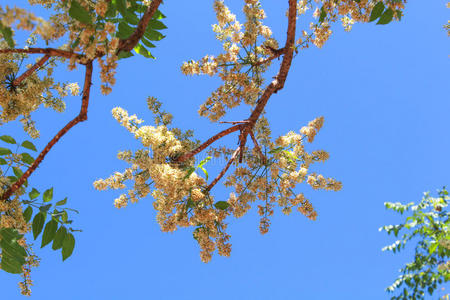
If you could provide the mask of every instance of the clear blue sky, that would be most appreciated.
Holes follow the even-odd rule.
[[[161,9],[167,16],[167,38],[158,43],[153,53],[158,59],[152,60],[136,57],[120,62],[116,84],[111,95],[105,97],[100,94],[98,72],[95,76],[87,122],[77,125],[54,148],[31,178],[30,183],[42,190],[54,185],[56,198],[69,197],[69,204],[80,211],[73,224],[84,232],[76,234],[76,247],[73,256],[63,263],[59,252],[36,247],[36,252],[42,259],[41,266],[32,272],[34,283],[32,299],[184,299],[243,299],[247,300],[292,299],[389,299],[384,290],[398,275],[398,269],[412,257],[380,252],[381,248],[394,240],[377,230],[380,226],[401,221],[398,217],[384,209],[384,201],[419,201],[424,191],[433,191],[450,183],[449,78],[449,38],[442,27],[450,17],[444,1],[409,1],[403,21],[385,26],[358,23],[349,34],[337,26],[331,39],[322,50],[314,48],[301,52],[295,59],[284,89],[272,97],[267,108],[275,136],[294,130],[320,115],[325,116],[325,125],[310,149],[324,149],[330,152],[331,159],[320,167],[320,172],[343,181],[344,187],[340,192],[316,192],[305,188],[306,194],[318,210],[319,218],[313,223],[297,213],[287,216],[276,212],[269,234],[261,236],[258,230],[258,218],[254,211],[240,219],[229,219],[233,248],[230,259],[215,255],[210,264],[200,262],[198,247],[189,230],[180,230],[172,234],[161,233],[157,224],[151,198],[119,211],[112,205],[117,192],[99,192],[93,189],[92,182],[124,168],[124,163],[116,159],[117,151],[139,146],[133,137],[111,117],[111,108],[121,106],[151,123],[152,119],[145,102],[147,96],[156,96],[175,117],[175,124],[183,128],[195,128],[197,138],[204,140],[225,127],[197,117],[197,108],[218,84],[217,80],[204,77],[186,78],[178,69],[184,60],[199,58],[206,54],[217,55],[221,45],[214,37],[210,27],[215,21],[211,1],[166,1]],[[67,98],[68,110],[62,114],[44,110],[34,114],[42,137],[36,143],[40,150],[56,132],[79,112],[80,97]],[[282,42],[285,33],[287,1],[263,1],[272,29]],[[17,285],[19,277],[0,272],[1,299],[21,299]],[[0,128],[2,134],[11,134],[19,140],[24,135],[16,124]],[[81,82],[81,70],[68,73],[63,67],[60,78]],[[226,199],[228,192],[222,188],[216,188],[216,199]],[[243,1],[229,1],[234,11],[239,11]],[[1,3],[24,5],[25,1],[2,1]],[[249,111],[242,111],[234,115],[245,119]],[[235,138],[228,140],[234,145]]]

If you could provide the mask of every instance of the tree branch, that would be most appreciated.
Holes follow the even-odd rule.
[[[284,54],[285,54],[286,51],[284,50],[287,48],[274,49],[270,47],[266,47],[272,52],[272,55],[270,57],[256,63],[255,62],[255,66],[258,66],[266,63],[274,59],[279,57]]]
[[[126,39],[120,40],[117,54],[121,51],[125,51],[128,52],[132,50],[137,44],[144,34],[147,26],[149,22],[152,18],[154,14],[157,10],[162,1],[163,0],[153,0],[140,20],[136,29],[132,35]]]
[[[3,53],[18,53],[39,54],[45,54],[51,56],[55,56],[59,57],[68,58],[69,59],[73,57],[80,58],[84,57],[84,55],[77,53],[69,51],[59,49],[51,48],[30,48],[26,49],[0,49],[0,54]]]
[[[241,149],[242,150],[240,146],[238,146],[238,147],[234,152],[232,156],[229,160],[227,164],[222,170],[218,176],[209,184],[206,190],[209,191],[210,191],[215,184],[222,178],[231,165],[232,163],[235,159],[238,153],[242,153]]]
[[[254,126],[262,113],[269,99],[272,95],[283,88],[291,65],[295,48],[296,15],[297,3],[295,0],[289,0],[288,25],[286,42],[284,48],[284,56],[278,73],[274,80],[267,86],[263,94],[258,101],[253,111],[248,119],[249,123],[243,129],[240,134],[239,141],[241,148],[245,147],[247,136]],[[242,162],[242,152],[239,161]]]
[[[263,94],[258,101],[253,111],[248,119],[243,121],[239,121],[239,124],[229,128],[215,135],[193,151],[183,155],[176,162],[182,162],[190,158],[203,150],[215,141],[228,134],[235,131],[240,130],[241,132],[239,136],[239,146],[226,166],[215,180],[208,186],[207,190],[210,190],[225,173],[238,154],[240,154],[239,161],[241,163],[243,158],[243,154],[248,134],[251,135],[257,149],[262,154],[256,139],[253,135],[252,130],[257,121],[264,110],[264,108],[272,94],[283,88],[291,65],[295,48],[296,16],[297,18],[297,4],[296,0],[289,0],[288,24],[286,44],[282,49],[273,50],[274,55],[268,58],[273,59],[284,54],[283,60],[278,73],[275,78],[266,88]]]
[[[224,130],[210,138],[208,140],[192,151],[181,156],[175,161],[179,163],[186,161],[203,150],[214,142],[223,137],[233,132],[240,130],[243,126],[243,124],[240,124],[233,126],[225,130]]]
[[[91,83],[93,70],[92,61],[90,61],[86,64],[86,68],[84,84],[82,95],[82,103],[80,113],[60,130],[46,146],[39,155],[33,163],[27,170],[20,178],[19,180],[9,187],[1,197],[1,199],[5,200],[9,198],[13,193],[19,189],[28,178],[36,169],[42,161],[46,155],[51,149],[59,140],[62,136],[68,132],[72,127],[81,122],[87,120],[87,112],[89,101]]]
[[[26,71],[20,76],[13,81],[13,85],[16,86],[20,85],[20,84],[26,77],[30,76],[33,72],[44,64],[50,57],[47,53],[44,57],[43,57],[35,64],[29,69]]]

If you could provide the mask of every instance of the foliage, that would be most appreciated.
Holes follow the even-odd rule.
[[[426,293],[431,295],[435,292],[439,284],[447,283],[450,279],[450,213],[448,210],[448,206],[450,198],[447,190],[444,188],[439,191],[438,197],[431,197],[429,193],[425,193],[420,203],[416,205],[413,203],[405,204],[385,202],[386,208],[400,214],[409,213],[403,224],[383,226],[379,229],[385,231],[389,234],[392,234],[399,239],[392,244],[383,248],[383,251],[390,251],[396,253],[404,249],[406,245],[416,243],[414,260],[406,265],[399,271],[403,274],[390,286],[386,290],[390,292],[394,292],[399,289],[401,294],[390,299],[424,299]]]
[[[113,117],[142,143],[142,148],[134,152],[126,149],[117,156],[131,165],[123,173],[117,172],[107,179],[99,179],[93,184],[98,190],[127,188],[126,182],[130,180],[134,186],[115,200],[115,206],[120,208],[149,196],[153,197],[159,225],[163,231],[173,231],[181,227],[193,227],[194,239],[199,243],[201,260],[208,263],[216,249],[219,255],[229,256],[231,251],[230,237],[226,232],[228,216],[241,217],[257,204],[260,217],[260,231],[264,234],[269,230],[270,218],[277,207],[286,215],[295,209],[313,221],[318,215],[311,203],[297,187],[304,182],[313,189],[339,191],[342,183],[312,171],[310,165],[328,160],[329,154],[322,150],[306,151],[306,143],[312,142],[324,123],[323,117],[316,117],[297,133],[290,131],[284,136],[272,137],[265,107],[271,96],[283,88],[295,54],[312,46],[322,48],[332,34],[332,26],[339,21],[348,32],[355,23],[375,22],[382,25],[401,18],[405,0],[319,0],[289,0],[286,36],[275,37],[264,21],[266,14],[259,0],[244,0],[245,23],[240,23],[223,1],[215,0],[214,5],[218,23],[212,27],[222,45],[224,51],[216,56],[208,55],[197,61],[190,60],[181,65],[181,72],[187,75],[217,76],[223,81],[199,109],[199,115],[216,122],[223,120],[227,112],[240,105],[247,105],[252,113],[240,121],[221,121],[231,126],[202,143],[194,139],[192,130],[184,131],[171,125],[172,115],[161,110],[161,103],[153,97],[148,98],[148,107],[155,115],[155,126],[139,125],[144,122],[120,107],[113,109]],[[29,178],[52,148],[71,128],[87,119],[94,66],[99,68],[102,94],[109,95],[115,82],[116,69],[120,60],[132,57],[134,52],[147,58],[155,58],[149,50],[165,37],[160,31],[168,29],[162,21],[165,17],[158,8],[163,0],[28,0],[31,5],[39,4],[48,9],[49,17],[45,19],[35,16],[33,12],[18,7],[0,6],[0,125],[20,118],[26,132],[33,138],[40,137],[30,114],[44,106],[63,112],[65,105],[62,99],[68,95],[81,96],[81,112],[59,130],[35,159],[29,152],[17,153],[20,148],[37,151],[32,142],[26,141],[19,145],[12,136],[2,136],[1,140],[18,148],[14,151],[8,148],[0,148],[0,164],[6,168],[0,174],[0,196],[2,269],[11,273],[22,273],[24,280],[21,293],[30,294],[30,270],[38,261],[24,235],[31,230],[35,240],[41,235],[41,248],[52,243],[52,249],[61,250],[64,261],[72,254],[75,242],[67,212],[77,212],[65,206],[66,199],[52,204],[53,188],[45,190],[40,201],[38,189],[27,190]],[[83,90],[74,83],[58,83],[52,71],[67,62],[69,71],[81,66],[85,72]],[[223,178],[230,168],[235,170],[222,182],[233,190],[226,201],[215,201],[212,189]],[[237,148],[213,147],[213,143],[225,136],[239,131]],[[210,159],[224,157],[228,162],[215,178],[207,168]],[[21,48],[16,43],[15,30],[30,31],[30,38]],[[266,74],[273,63],[279,61],[277,74]],[[195,155],[203,151],[208,151],[208,158],[198,162]],[[42,56],[35,61],[30,61],[30,55]],[[297,29],[297,25],[306,23],[310,26]],[[249,148],[247,140],[251,140],[254,146]],[[29,62],[25,71],[22,62]],[[287,41],[279,46],[278,39]]]
[[[35,241],[41,234],[41,249],[52,242],[52,250],[62,249],[62,260],[66,259],[72,254],[75,244],[75,240],[72,233],[79,230],[69,227],[73,221],[69,219],[69,212],[79,212],[66,206],[67,198],[57,201],[53,201],[53,188],[49,188],[41,194],[37,189],[33,188],[26,194],[29,183],[25,182],[24,186],[20,189],[17,196],[4,202],[0,202],[0,241],[1,257],[0,268],[9,273],[22,274],[24,278],[22,285],[24,294],[28,294],[31,283],[29,276],[30,267],[38,265],[38,260],[32,249],[32,244],[27,242],[25,234],[31,232]],[[8,144],[0,148],[0,171],[1,179],[0,183],[3,189],[18,180],[23,174],[23,170],[34,162],[33,156],[27,152],[21,152],[28,150],[37,151],[35,145],[29,141],[18,143],[12,136],[2,135],[0,140]],[[19,194],[22,199],[19,201]]]

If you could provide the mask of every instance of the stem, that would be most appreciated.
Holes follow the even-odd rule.
[[[76,117],[60,130],[46,146],[39,155],[33,163],[21,177],[19,180],[9,187],[1,197],[3,200],[7,199],[15,192],[19,189],[28,178],[36,169],[43,160],[46,155],[51,149],[59,140],[62,136],[68,132],[72,127],[81,122],[87,120],[87,112],[89,100],[92,75],[92,61],[89,61],[86,65],[86,70],[85,75],[84,86],[82,96],[82,103],[81,107],[80,112]]]
[[[50,55],[47,54],[43,57],[35,64],[29,69],[23,73],[23,74],[13,81],[13,85],[16,86],[17,86],[25,79],[29,76],[37,69],[43,65],[44,65],[46,61],[50,58]]]
[[[242,151],[242,150],[239,146],[234,152],[227,164],[217,177],[211,183],[207,188],[207,189],[205,190],[210,191],[215,184],[222,178],[231,165],[232,163],[235,159],[238,153]]]
[[[223,137],[233,132],[240,130],[243,126],[243,124],[239,124],[234,126],[233,126],[225,130],[224,130],[210,138],[205,142],[201,145],[192,151],[183,155],[179,157],[179,158],[175,161],[180,163],[185,161],[189,159],[203,150],[214,142]]]
[[[131,36],[124,40],[120,40],[119,45],[118,52],[123,51],[129,52],[135,47],[140,40],[144,34],[147,26],[149,22],[152,18],[154,14],[157,10],[162,1],[163,0],[153,0],[142,17],[139,21],[137,28]]]

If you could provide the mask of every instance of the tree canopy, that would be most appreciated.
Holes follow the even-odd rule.
[[[265,107],[272,96],[284,88],[286,79],[298,53],[310,47],[322,47],[332,35],[332,28],[340,23],[348,32],[356,22],[372,22],[382,25],[401,19],[406,1],[396,0],[373,1],[361,0],[331,1],[289,0],[287,8],[281,5],[277,13],[286,24],[285,36],[274,36],[270,28],[263,24],[266,14],[259,0],[245,0],[243,6],[244,20],[240,21],[222,1],[213,1],[217,22],[212,28],[224,51],[185,62],[181,66],[181,72],[187,75],[202,75],[215,76],[223,82],[200,107],[197,113],[215,123],[230,124],[227,128],[202,141],[195,139],[193,131],[172,126],[172,115],[163,109],[163,104],[151,95],[146,101],[154,116],[154,126],[143,125],[144,121],[119,106],[112,110],[113,117],[143,144],[141,149],[120,151],[118,157],[130,166],[92,184],[97,190],[129,189],[114,200],[114,206],[121,208],[151,196],[161,231],[171,232],[184,227],[193,227],[193,238],[199,243],[201,260],[209,263],[215,250],[221,256],[230,256],[231,245],[227,227],[230,217],[240,218],[254,206],[259,211],[261,234],[267,233],[275,210],[279,209],[288,216],[294,209],[313,221],[318,215],[311,202],[297,186],[304,183],[315,189],[340,191],[342,182],[318,173],[311,165],[328,160],[329,154],[323,150],[307,151],[307,143],[312,143],[324,124],[324,118],[319,116],[297,131],[273,138]],[[79,95],[81,99],[80,112],[55,135],[42,150],[38,151],[31,140],[19,141],[6,133],[0,137],[4,143],[0,149],[1,180],[0,225],[1,268],[5,271],[23,275],[22,292],[30,295],[30,269],[39,263],[25,234],[31,233],[34,240],[40,238],[42,247],[51,244],[52,249],[61,251],[63,261],[73,253],[77,228],[71,226],[77,210],[67,206],[67,198],[53,201],[53,187],[41,192],[29,185],[28,180],[59,140],[77,124],[87,120],[91,90],[98,79],[93,76],[93,70],[98,68],[102,94],[108,95],[114,86],[116,69],[122,61],[137,54],[153,60],[151,50],[166,36],[162,1],[119,0],[75,1],[29,0],[30,4],[47,8],[48,18],[37,17],[31,10],[8,6],[0,7],[0,78],[4,78],[0,86],[1,124],[19,120],[31,139],[39,138],[39,132],[30,114],[43,107],[50,107],[58,112],[65,109],[64,96]],[[64,64],[71,70],[82,68],[84,72],[83,86],[68,82],[58,82],[53,71]],[[232,109],[241,106],[249,107],[250,113],[237,122],[227,118]],[[214,142],[236,132],[237,146],[214,147]],[[208,172],[208,162],[218,158],[225,159],[223,169],[215,175]],[[220,181],[233,191],[227,197],[214,195],[214,188]],[[16,35],[30,33],[24,45],[17,44]],[[198,154],[207,151],[207,158],[197,160]]]

